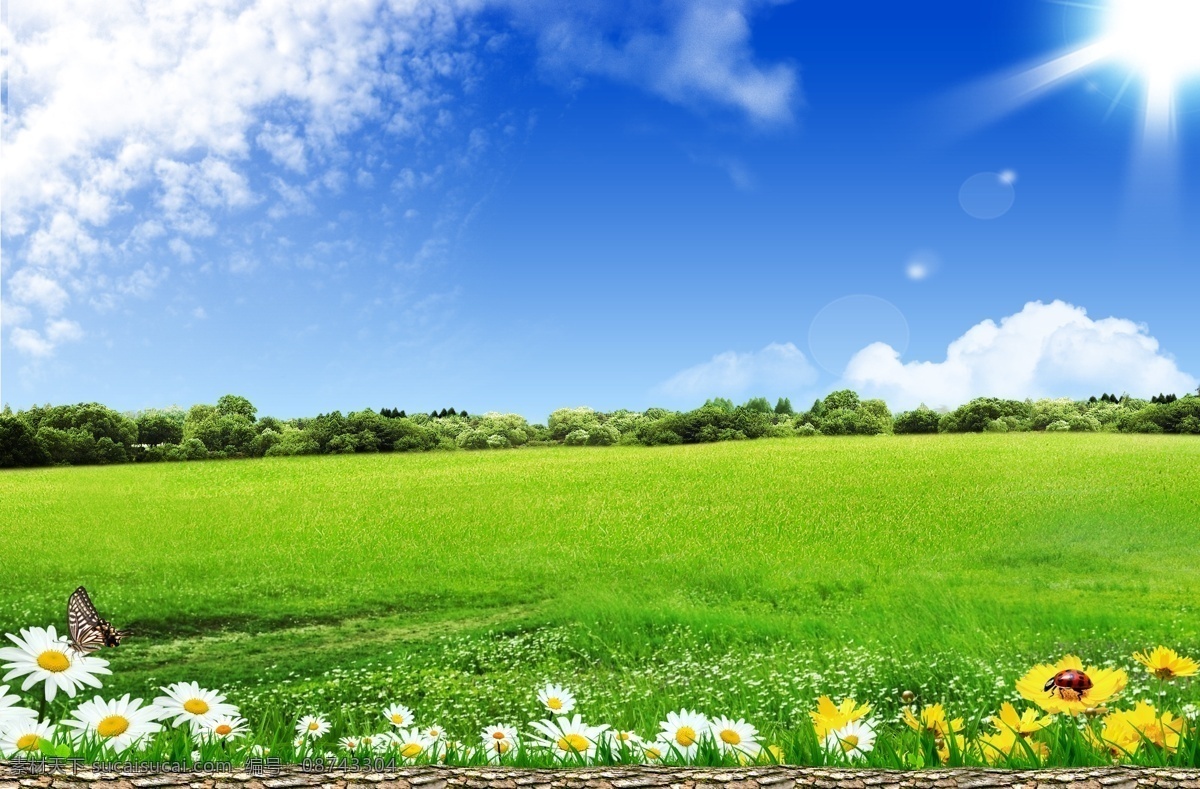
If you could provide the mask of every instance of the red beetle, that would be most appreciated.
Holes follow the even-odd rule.
[[[1083,694],[1094,686],[1089,676],[1081,670],[1068,669],[1059,672],[1046,682],[1044,689],[1053,695],[1056,689],[1062,698],[1067,698],[1064,691],[1074,692],[1076,699],[1082,699]]]

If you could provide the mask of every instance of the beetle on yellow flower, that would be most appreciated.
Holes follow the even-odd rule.
[[[1023,677],[1016,682],[1016,689],[1024,698],[1035,703],[1048,713],[1062,713],[1077,715],[1107,702],[1123,690],[1128,682],[1128,676],[1124,670],[1089,667],[1085,669],[1080,658],[1074,655],[1067,655],[1053,665],[1041,664],[1034,667]],[[1052,684],[1056,675],[1067,670],[1086,674],[1092,686],[1081,692],[1065,692],[1047,691],[1047,686]]]

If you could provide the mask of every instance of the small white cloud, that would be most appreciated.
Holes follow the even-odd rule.
[[[1011,169],[1006,169],[999,172],[999,177],[1002,183],[1010,185],[1015,184],[1018,178],[1016,171]]]
[[[1144,396],[1158,392],[1183,392],[1195,390],[1198,379],[1179,370],[1173,358],[1160,351],[1158,341],[1148,333],[1147,326],[1113,317],[1096,320],[1087,317],[1085,309],[1057,300],[1049,304],[1030,302],[1017,314],[1003,318],[998,325],[990,319],[977,324],[948,346],[946,361],[901,363],[897,352],[885,343],[874,343],[854,355],[845,371],[844,384],[867,396],[884,398],[894,410],[909,409],[923,402],[931,406],[956,406],[981,395],[1016,399],[1065,396],[1080,397],[1102,391],[1126,392]]]
[[[268,121],[264,125],[263,129],[256,138],[257,143],[265,150],[277,164],[298,173],[304,173],[307,169],[307,161],[304,141],[297,135],[295,127],[282,127]]]
[[[785,394],[812,385],[819,375],[802,352],[792,343],[772,343],[758,352],[740,353],[730,351],[716,355],[709,361],[681,371],[655,388],[654,393],[680,400],[706,399],[715,396],[738,397],[748,394]]]
[[[9,333],[9,341],[12,347],[21,353],[37,358],[44,358],[52,355],[56,347],[62,343],[82,340],[84,333],[79,324],[67,319],[55,319],[47,322],[44,334],[26,327],[15,327]]]
[[[698,0],[694,2],[657,4],[593,3],[563,3],[556,0],[503,0],[517,11],[519,19],[536,32],[544,65],[564,73],[570,80],[578,74],[598,74],[635,84],[672,102],[686,106],[717,105],[735,108],[757,123],[786,123],[792,119],[793,109],[800,99],[796,68],[786,63],[764,64],[756,61],[752,47],[749,16],[764,3],[754,0]]]
[[[53,344],[44,339],[38,331],[22,327],[16,327],[9,334],[9,342],[17,351],[33,357],[42,357],[49,356],[53,351]]]
[[[199,306],[194,308],[192,312],[193,317],[199,320],[203,320],[208,317],[206,312],[204,308]]]
[[[10,303],[3,300],[0,304],[0,326],[17,326],[28,322],[32,319],[32,315],[29,310],[22,306]]]
[[[46,328],[46,337],[49,342],[55,345],[68,342],[81,340],[85,335],[78,323],[67,319],[57,319],[48,322]]]
[[[59,314],[69,300],[69,294],[58,282],[32,268],[23,268],[12,276],[8,283],[10,291],[14,299],[21,303],[39,306],[50,314]]]

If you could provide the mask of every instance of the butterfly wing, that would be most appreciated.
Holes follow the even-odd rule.
[[[71,646],[81,654],[87,654],[96,650],[108,643],[113,631],[111,625],[99,616],[84,587],[80,585],[70,597],[68,603],[68,627]],[[120,637],[116,637],[113,646],[119,643]]]

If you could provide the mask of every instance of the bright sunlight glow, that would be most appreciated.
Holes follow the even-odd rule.
[[[1116,57],[1141,73],[1148,82],[1168,85],[1173,88],[1189,77],[1200,75],[1200,0],[1112,0],[1107,10],[1106,37],[1112,45]]]

